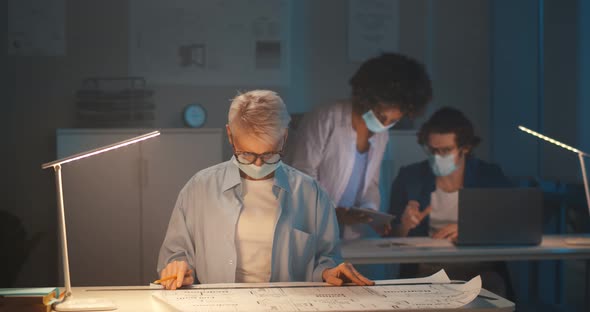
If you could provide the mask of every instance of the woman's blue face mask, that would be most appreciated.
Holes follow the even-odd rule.
[[[374,110],[370,110],[368,111],[362,115],[363,120],[364,120],[367,127],[371,132],[376,133],[382,132],[387,130],[394,126],[397,122],[394,122],[386,126],[381,123],[381,122],[376,116],[373,111]]]

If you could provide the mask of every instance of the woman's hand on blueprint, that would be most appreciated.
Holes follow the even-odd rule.
[[[188,285],[192,285],[194,282],[194,278],[192,272],[189,267],[188,263],[185,261],[171,261],[160,273],[160,278],[161,284],[165,289],[174,290],[183,286]]]
[[[368,279],[358,272],[351,263],[344,262],[339,265],[333,268],[324,270],[322,275],[323,280],[328,283],[333,285],[340,286],[346,283],[353,283],[360,286],[370,286],[374,285],[374,282]]]

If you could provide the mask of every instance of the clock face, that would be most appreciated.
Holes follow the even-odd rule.
[[[201,105],[197,104],[190,104],[185,107],[183,115],[185,124],[190,127],[202,127],[206,120],[206,111]]]

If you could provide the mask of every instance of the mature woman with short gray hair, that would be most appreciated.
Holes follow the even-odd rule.
[[[287,129],[290,118],[283,100],[274,92],[266,90],[255,90],[236,96],[230,105],[226,130],[235,155],[231,160],[203,170],[194,175],[181,191],[171,217],[166,236],[160,251],[158,269],[161,277],[176,276],[175,280],[168,280],[163,283],[167,290],[195,283],[323,281],[337,285],[352,281],[359,285],[370,285],[374,283],[361,275],[348,263],[337,264],[340,260],[338,229],[333,203],[314,179],[281,162],[283,148],[287,138]]]

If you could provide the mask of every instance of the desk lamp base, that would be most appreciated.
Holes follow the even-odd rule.
[[[76,299],[72,297],[68,297],[62,302],[54,305],[55,311],[105,311],[116,310],[117,306],[111,301],[107,299],[99,298],[90,298]]]

